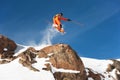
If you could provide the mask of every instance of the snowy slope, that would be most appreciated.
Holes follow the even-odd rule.
[[[111,72],[107,73],[106,71],[108,64],[112,64],[114,63],[110,60],[101,60],[89,58],[85,58],[83,57],[81,58],[83,62],[85,67],[88,68],[92,69],[92,70],[101,74],[105,76],[105,79],[103,80],[114,80],[115,79],[116,80],[115,71],[117,70],[115,69]],[[118,60],[119,60],[119,59],[118,58]],[[110,78],[110,76],[111,76],[111,77]],[[91,79],[90,78],[90,80],[91,80]]]
[[[106,71],[107,66],[108,64],[112,64],[113,62],[109,60],[101,60],[89,58],[85,58],[83,57],[81,58],[86,68],[87,67],[93,69],[95,71],[102,73],[105,71]]]
[[[19,62],[18,64],[18,59],[15,60],[7,64],[1,64],[0,67],[0,80],[34,80],[32,79],[37,80],[54,80],[54,78],[51,72],[49,71],[43,71],[42,68],[46,66],[43,65],[47,62],[44,62],[47,60],[44,58],[40,58],[42,59],[37,59],[38,63],[33,65],[41,71],[39,72],[35,72],[31,70],[27,69],[29,68],[23,67]],[[17,55],[22,52],[24,51],[29,47],[31,46],[26,46],[18,45],[18,47],[16,51],[16,55]]]
[[[44,64],[46,63],[46,60],[50,59],[48,58],[40,58],[38,59],[38,58],[36,59],[38,63],[35,63],[33,66],[41,71],[39,72],[35,72],[31,70],[27,69],[29,68],[23,67],[20,63],[19,65],[18,59],[15,60],[7,64],[1,64],[0,67],[0,80],[55,80],[53,75],[54,74],[49,71],[42,70],[42,68],[45,68]],[[93,69],[93,70],[103,74],[107,77],[106,78],[105,80],[113,80],[109,78],[108,79],[107,74],[104,74],[104,72],[106,69],[108,64],[113,62],[109,61],[111,60],[100,60],[88,58],[81,57],[83,58],[81,58],[86,68],[87,67]],[[22,52],[26,50],[26,49],[31,46],[26,46],[18,45],[18,46],[15,52],[17,53],[14,55],[17,55]],[[53,67],[52,66],[52,71],[55,72],[66,72],[75,73],[79,73],[79,71],[67,70],[61,69],[57,69]],[[39,49],[40,49],[44,47],[46,45],[41,45],[43,46],[38,46],[34,48]],[[110,73],[114,76],[114,72]],[[91,80],[93,79],[88,79]]]

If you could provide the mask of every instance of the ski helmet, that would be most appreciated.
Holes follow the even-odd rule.
[[[58,13],[62,16],[63,16],[63,13]]]

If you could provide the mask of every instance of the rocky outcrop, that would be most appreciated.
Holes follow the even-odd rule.
[[[61,69],[66,69],[71,70],[80,71],[80,73],[66,73],[58,72],[54,73],[55,78],[58,80],[85,80],[87,79],[86,76],[85,68],[80,58],[77,54],[69,45],[63,44],[58,44],[50,46],[44,48],[39,51],[38,52],[38,57],[40,58],[45,57],[45,58],[49,57],[49,61],[52,65],[52,66],[57,68],[58,69],[63,68]]]
[[[36,56],[35,52],[37,51],[33,48],[31,47],[29,48],[28,49],[17,56],[19,59],[19,63],[23,65],[25,67],[29,68],[31,70],[35,71],[39,71],[39,70],[33,67],[32,64],[36,63],[38,61],[35,60]]]
[[[83,79],[81,75],[77,73],[69,73],[61,72],[57,72],[53,74],[55,75],[54,76],[56,80],[86,80],[88,79]],[[83,77],[84,77],[84,76],[83,75]]]
[[[8,62],[3,60],[1,64],[8,63],[15,59],[18,59],[20,64],[21,64],[25,67],[29,68],[31,70],[36,71],[40,71],[40,70],[35,68],[33,65],[35,63],[37,63],[36,58],[48,58],[50,59],[46,61],[49,62],[45,64],[46,66],[47,67],[42,69],[44,70],[48,70],[51,71],[56,79],[57,80],[87,80],[87,78],[85,68],[80,58],[77,54],[69,45],[63,44],[58,44],[50,46],[44,48],[40,50],[36,50],[32,47],[29,47],[28,49],[16,56],[12,56],[12,60]],[[57,69],[72,70],[74,71],[72,73],[68,72],[54,72],[52,71],[53,67]],[[9,50],[5,51],[8,52],[10,50],[14,52],[15,47],[16,48],[15,46],[11,48],[7,48]],[[6,47],[8,45],[4,44],[5,46],[2,48],[6,48]],[[4,38],[7,39],[9,38]],[[16,45],[15,43],[14,45]],[[6,57],[5,59],[7,59]]]
[[[15,42],[12,40],[8,38],[7,37],[0,34],[0,58],[3,59],[8,59],[13,58],[14,52],[17,46]],[[4,61],[0,61],[1,64],[4,63],[10,62],[8,61],[2,60]]]
[[[25,67],[29,68],[30,70],[37,71],[41,71],[39,70],[34,67],[33,66],[34,63],[37,63],[36,58],[48,58],[50,59],[46,61],[49,62],[45,64],[46,66],[47,67],[42,69],[44,70],[48,70],[52,72],[56,80],[87,80],[87,78],[85,68],[80,58],[77,54],[69,45],[63,44],[58,44],[50,46],[44,48],[40,50],[36,50],[32,47],[30,47],[25,51],[21,53],[16,57],[19,58],[19,63],[23,65]],[[72,73],[68,72],[56,72],[58,71],[54,72],[52,71],[53,67],[57,69],[72,70],[74,71]]]
[[[115,73],[114,73],[116,77],[116,80],[120,80],[120,61],[112,59],[110,60],[114,63],[112,64],[108,64],[108,66],[106,70],[107,72],[111,72],[111,71],[115,70]]]
[[[103,80],[101,79],[105,78],[105,76],[97,72],[96,72],[89,68],[86,68],[87,73],[87,77],[90,78],[92,78],[94,80]]]

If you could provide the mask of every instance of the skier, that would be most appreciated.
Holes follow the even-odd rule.
[[[65,18],[63,17],[63,13],[60,13],[56,14],[53,18],[53,27],[57,29],[59,32],[64,33],[64,29],[62,27],[61,20],[67,21],[71,21],[71,19]]]

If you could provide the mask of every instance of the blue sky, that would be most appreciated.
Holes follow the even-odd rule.
[[[0,34],[2,34],[8,37],[16,42],[16,43],[26,45],[29,41],[33,41],[37,44],[40,42],[43,37],[43,33],[46,28],[51,26],[48,26],[49,22],[52,22],[52,18],[55,14],[60,12],[64,13],[64,17],[70,18],[72,20],[84,24],[84,26],[81,26],[72,22],[61,22],[63,23],[66,34],[64,35],[59,34],[52,39],[52,44],[61,43],[69,44],[79,55],[80,56],[93,58],[104,59],[116,58],[120,58],[120,0],[0,0]]]

